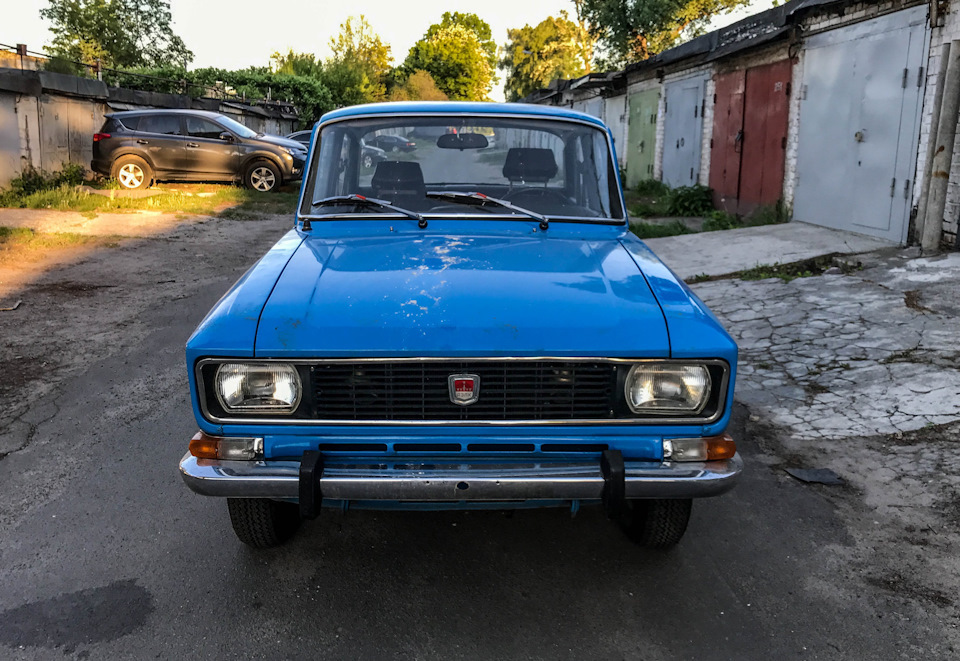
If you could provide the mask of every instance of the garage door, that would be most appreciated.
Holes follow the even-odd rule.
[[[806,44],[800,115],[797,182],[794,204],[794,219],[904,243],[906,238],[916,165],[920,114],[925,81],[924,68],[927,52],[926,7],[921,6],[811,37]]]
[[[705,85],[707,78],[706,74],[664,84],[665,103],[663,159],[663,182],[672,187],[693,185],[698,182],[701,156],[702,115]]]
[[[774,205],[782,196],[792,68],[790,59],[716,76],[715,102],[710,175],[710,185],[714,192],[715,204],[721,209],[740,214],[749,214],[760,206]]]
[[[627,182],[629,187],[634,187],[641,181],[654,178],[654,158],[656,143],[656,124],[659,100],[659,92],[655,90],[648,90],[630,95],[629,106],[628,144],[626,148],[627,170]]]

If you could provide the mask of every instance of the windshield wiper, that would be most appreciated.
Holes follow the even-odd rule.
[[[396,206],[387,201],[379,199],[366,197],[357,194],[334,196],[318,200],[313,200],[312,207],[339,205],[346,203],[351,203],[360,206],[367,206],[380,208],[390,210],[410,218],[418,221],[418,226],[422,229],[427,228],[427,222],[422,215],[416,212]]]
[[[445,199],[456,203],[469,204],[482,207],[487,203],[494,204],[538,220],[540,229],[546,231],[549,227],[549,220],[547,216],[513,204],[506,200],[491,197],[478,192],[442,191],[428,191],[425,197],[432,198]]]

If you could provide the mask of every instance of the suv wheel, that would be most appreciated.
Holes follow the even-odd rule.
[[[245,544],[254,548],[261,549],[279,546],[291,538],[300,526],[301,521],[298,505],[284,502],[253,498],[228,498],[227,502],[232,526],[237,537]]]
[[[279,169],[272,163],[268,161],[262,160],[253,163],[249,166],[244,177],[244,181],[247,187],[262,192],[267,192],[275,190],[281,184],[281,175]]]
[[[368,154],[364,154],[362,158],[362,167],[366,169],[372,168],[374,164],[374,160],[372,156]]]
[[[129,155],[118,158],[114,163],[112,168],[111,175],[124,189],[144,189],[149,187],[153,178],[153,171],[144,159],[137,156]]]
[[[640,546],[653,549],[665,549],[676,545],[684,535],[692,509],[692,499],[657,499],[653,500],[627,500],[621,518],[621,526],[627,536]]]

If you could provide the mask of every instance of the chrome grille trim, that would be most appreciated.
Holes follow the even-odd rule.
[[[730,375],[729,363],[721,359],[615,358],[602,357],[532,356],[431,357],[313,358],[250,358],[225,356],[202,358],[195,363],[195,377],[200,408],[205,419],[216,424],[225,424],[325,426],[375,426],[398,427],[425,426],[509,427],[524,426],[536,427],[547,426],[600,426],[709,425],[724,416]],[[454,419],[434,420],[345,420],[312,418],[218,417],[210,413],[206,405],[206,394],[201,372],[204,365],[225,362],[264,363],[282,362],[295,365],[314,366],[325,364],[374,363],[394,362],[399,363],[442,363],[493,362],[497,361],[563,361],[573,363],[598,363],[631,364],[652,362],[664,364],[678,363],[683,364],[695,363],[722,368],[722,377],[718,385],[719,395],[716,411],[709,418],[699,417],[656,416],[632,418],[574,419],[458,420]]]

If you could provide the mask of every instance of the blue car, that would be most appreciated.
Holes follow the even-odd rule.
[[[731,416],[738,347],[705,305],[629,230],[610,133],[597,118],[568,110],[511,103],[382,103],[341,109],[325,115],[316,128],[293,227],[218,302],[188,340],[186,355],[193,409],[199,428],[179,466],[186,485],[199,494],[226,498],[232,526],[241,541],[258,549],[282,544],[323,507],[430,510],[600,506],[638,545],[660,548],[676,545],[686,530],[693,499],[721,494],[734,486],[743,467],[733,439],[724,433]],[[412,152],[393,153],[370,169],[363,165],[363,144],[380,134],[431,135]]]

